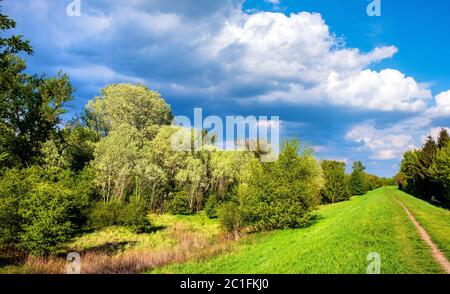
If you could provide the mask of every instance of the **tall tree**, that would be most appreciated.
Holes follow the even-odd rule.
[[[322,201],[326,203],[333,203],[349,199],[350,193],[346,184],[345,179],[346,176],[345,171],[346,166],[344,162],[324,160],[321,164],[324,176],[325,181],[325,185],[322,191]]]
[[[350,176],[350,191],[352,195],[362,195],[367,192],[366,189],[364,181],[364,172],[365,168],[361,161],[354,161],[352,167],[352,172]]]
[[[446,147],[449,143],[450,141],[450,137],[447,130],[444,128],[442,128],[439,135],[437,144],[439,149]]]
[[[60,116],[65,112],[64,107],[66,103],[72,99],[73,89],[67,75],[59,74],[55,77],[49,78],[44,75],[30,75],[23,72],[26,68],[25,62],[16,54],[22,53],[33,54],[32,49],[28,41],[23,41],[21,36],[13,36],[6,38],[0,36],[0,158],[6,166],[16,165],[27,166],[33,163],[40,154],[41,144],[47,140],[61,122]],[[15,28],[15,21],[0,13],[0,31],[2,32]]]

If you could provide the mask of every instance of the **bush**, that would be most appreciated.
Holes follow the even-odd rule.
[[[216,218],[218,217],[218,213],[217,209],[218,203],[217,199],[216,194],[211,194],[208,198],[207,202],[206,202],[204,210],[209,219]]]
[[[95,204],[92,209],[89,215],[88,225],[92,228],[96,229],[100,229],[109,226],[118,225],[122,225],[124,222],[124,214],[123,212],[124,208],[124,204],[120,201],[117,200],[106,203],[102,201]]]
[[[321,164],[324,176],[325,181],[325,185],[321,192],[322,196],[322,203],[333,203],[350,199],[350,194],[347,187],[345,170],[346,166],[345,163],[341,162],[324,160]]]
[[[26,194],[27,194],[30,188],[24,181],[24,174],[22,171],[15,169],[5,171],[0,181],[0,249],[10,246],[14,246],[18,241],[18,237],[21,230],[20,225],[21,219],[19,213],[19,207],[20,199]]]
[[[23,221],[21,228],[23,230],[19,236],[20,239],[18,247],[38,256],[54,254],[58,254],[64,251],[65,242],[68,242],[73,231],[73,226],[68,217],[71,206],[72,191],[59,184],[43,183],[36,184],[36,186],[19,205],[19,213]]]
[[[131,228],[135,233],[143,233],[149,230],[151,224],[148,217],[148,210],[144,200],[140,197],[136,196],[132,196],[129,203],[125,207],[123,214],[124,225]]]
[[[243,223],[243,217],[242,212],[239,208],[238,204],[234,202],[228,202],[221,205],[219,209],[218,214],[221,225],[226,231],[234,233],[237,238],[242,227]]]
[[[302,227],[308,224],[309,214],[320,202],[320,192],[323,186],[323,178],[321,169],[317,162],[312,155],[310,149],[304,149],[302,155],[298,155],[299,149],[297,141],[285,143],[277,161],[268,163],[253,162],[249,172],[245,174],[239,186],[238,199],[243,215],[245,224],[250,225],[257,229],[267,230]]]
[[[190,210],[189,205],[189,200],[187,192],[183,190],[180,191],[175,193],[171,193],[173,198],[167,201],[167,205],[166,206],[169,212],[175,215],[178,214],[184,215],[188,215],[192,213]]]

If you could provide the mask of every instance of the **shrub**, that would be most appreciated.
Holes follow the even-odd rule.
[[[242,212],[239,207],[237,203],[233,202],[228,202],[221,205],[218,212],[219,219],[222,227],[229,232],[234,233],[235,237],[238,237],[239,232],[243,225],[243,217]]]
[[[19,236],[20,240],[18,247],[27,251],[34,255],[45,255],[61,253],[64,249],[65,243],[68,242],[73,231],[73,226],[68,217],[68,212],[71,207],[71,190],[59,184],[43,183],[36,184],[36,186],[19,205],[19,213],[23,221],[22,226],[22,231]]]
[[[142,233],[148,231],[151,225],[148,216],[148,210],[145,201],[140,197],[136,196],[132,196],[128,204],[126,204],[123,214],[124,225],[129,227],[136,233]]]
[[[207,202],[206,202],[204,210],[206,215],[211,219],[213,218],[217,218],[218,217],[218,213],[217,209],[218,203],[217,199],[216,194],[211,194],[208,198]]]
[[[122,225],[124,221],[123,222],[124,215],[123,217],[123,212],[124,206],[122,202],[117,200],[106,203],[102,201],[95,204],[90,212],[89,217],[88,223],[91,228],[98,229],[103,228],[109,226],[118,225]]]
[[[325,185],[322,191],[322,203],[333,203],[350,199],[350,194],[347,187],[345,170],[346,166],[345,163],[341,162],[324,160],[321,164],[324,176],[325,181]]]
[[[169,212],[173,214],[178,214],[187,215],[193,213],[190,211],[189,204],[189,200],[187,192],[183,190],[171,194],[173,195],[172,199],[168,200],[166,206]]]
[[[284,143],[283,149],[276,162],[264,163],[254,162],[250,167],[249,172],[245,174],[239,186],[238,199],[243,215],[245,224],[250,225],[257,229],[268,230],[287,228],[304,227],[308,222],[309,218],[308,214],[320,203],[320,192],[323,186],[323,178],[321,169],[317,162],[312,155],[312,151],[308,149],[303,150],[302,155],[298,154],[299,150],[298,141],[288,142]]]

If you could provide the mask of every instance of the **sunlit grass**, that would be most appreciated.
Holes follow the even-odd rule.
[[[310,227],[303,229],[278,231],[267,233],[261,233],[240,242],[238,248],[231,253],[218,256],[206,261],[194,262],[173,265],[154,271],[156,273],[365,273],[368,265],[367,255],[372,252],[377,252],[381,258],[381,273],[441,273],[441,270],[432,257],[429,249],[421,240],[416,230],[399,204],[393,197],[393,189],[389,187],[373,191],[363,196],[355,197],[350,201],[321,207],[317,213],[317,222]],[[450,227],[448,226],[443,230],[450,234]],[[417,203],[419,207],[426,206],[426,203]],[[437,210],[431,208],[429,213],[434,214]]]

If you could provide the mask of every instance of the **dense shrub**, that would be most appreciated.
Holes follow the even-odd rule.
[[[228,202],[221,205],[218,210],[218,214],[221,225],[226,231],[234,233],[237,238],[239,232],[243,225],[243,215],[237,203],[233,202]]]
[[[323,186],[323,178],[321,169],[317,162],[312,155],[312,151],[305,148],[299,156],[298,141],[285,141],[277,162],[263,163],[255,162],[251,164],[249,172],[243,176],[238,192],[238,199],[243,215],[244,223],[258,229],[267,230],[300,227],[307,225],[309,220],[309,214],[320,202],[320,192]]]
[[[74,228],[69,219],[69,212],[72,205],[71,200],[73,191],[57,183],[55,184],[45,182],[37,184],[23,200],[19,206],[19,213],[23,221],[21,227],[23,231],[19,236],[20,241],[18,247],[27,251],[34,255],[45,255],[61,253],[64,249],[65,244],[70,238]]]
[[[123,216],[123,221],[124,225],[130,227],[133,231],[137,233],[141,233],[145,232],[149,230],[151,225],[148,216],[148,210],[145,201],[140,197],[136,196],[132,196],[130,200],[126,205],[124,209]]]
[[[368,190],[366,190],[367,186],[365,184],[365,174],[364,172],[365,168],[361,162],[359,161],[355,161],[357,162],[353,162],[352,172],[349,178],[349,188],[351,195],[361,195],[365,194]]]
[[[122,225],[124,222],[123,209],[124,211],[124,204],[120,201],[114,200],[116,201],[105,202],[101,201],[96,203],[93,207],[89,215],[88,223],[90,227],[96,229],[100,229],[109,226],[118,225]]]
[[[166,205],[167,210],[172,214],[176,214],[187,215],[192,213],[189,206],[189,198],[187,192],[183,190],[170,194],[172,195],[171,199],[167,200]]]
[[[344,162],[341,162],[324,160],[321,164],[324,176],[325,184],[324,188],[322,190],[322,203],[333,203],[350,199],[350,193],[347,186],[345,170],[346,166]]]
[[[211,219],[213,218],[217,218],[218,216],[218,201],[216,195],[216,194],[212,193],[208,198],[206,202],[204,210],[206,215]]]

